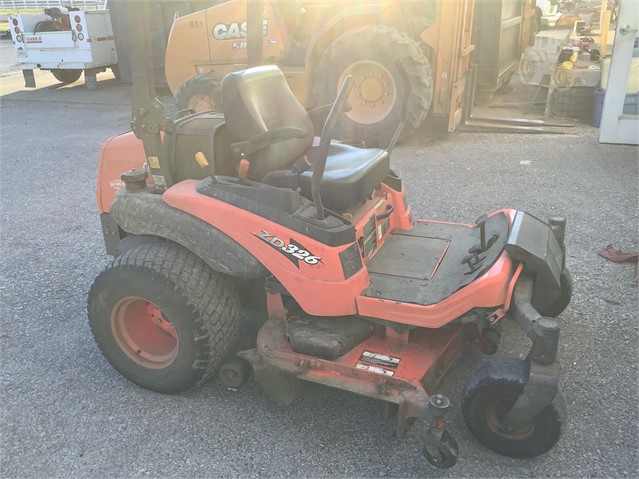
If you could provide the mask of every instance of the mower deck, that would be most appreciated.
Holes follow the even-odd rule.
[[[402,437],[407,431],[413,418],[426,416],[429,399],[444,375],[474,336],[474,329],[467,325],[454,325],[446,330],[414,330],[399,334],[381,327],[369,338],[335,360],[329,360],[294,352],[286,336],[286,321],[282,318],[268,320],[260,329],[257,340],[257,349],[242,352],[238,354],[252,365],[256,380],[273,400],[283,404],[289,404],[296,395],[297,379],[334,387],[384,401],[399,406],[398,413],[397,436]]]

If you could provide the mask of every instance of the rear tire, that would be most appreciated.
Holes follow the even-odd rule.
[[[512,431],[506,431],[501,428],[501,419],[512,407],[527,384],[529,373],[529,363],[523,360],[499,357],[490,360],[481,365],[469,378],[464,387],[462,395],[462,411],[465,423],[475,438],[486,447],[502,455],[521,458],[534,457],[545,453],[557,443],[567,416],[565,401],[559,390],[553,401],[540,412],[529,422]]]
[[[60,82],[64,84],[74,83],[79,79],[82,73],[82,70],[60,69],[54,69],[50,70],[54,77]]]
[[[349,99],[352,109],[340,117],[337,128],[339,140],[363,140],[367,147],[387,147],[401,119],[404,101],[408,101],[404,132],[404,137],[419,127],[427,116],[433,98],[433,83],[431,66],[426,56],[416,42],[400,30],[384,25],[368,25],[345,33],[336,39],[326,50],[316,70],[314,82],[314,98],[319,106],[333,102],[345,76],[351,74],[356,80]],[[397,59],[402,59],[410,84],[410,97],[405,100],[406,89],[404,77],[396,65]]]
[[[208,75],[201,75],[192,78],[187,81],[181,86],[176,95],[178,111],[185,110],[192,110],[196,112],[213,111],[221,111],[221,82],[217,79]]]
[[[176,393],[186,391],[202,384],[215,372],[234,347],[238,339],[241,308],[238,294],[231,279],[215,272],[198,257],[184,248],[171,243],[158,241],[144,244],[127,251],[116,259],[96,279],[89,294],[88,311],[90,326],[98,346],[112,366],[128,379],[142,387],[163,393]]]

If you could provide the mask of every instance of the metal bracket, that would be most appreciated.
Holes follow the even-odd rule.
[[[34,88],[36,87],[36,83],[35,79],[34,72],[31,68],[30,70],[23,70],[23,75],[25,82],[25,87],[28,88]]]
[[[269,398],[281,406],[287,406],[291,404],[297,396],[298,392],[298,381],[294,374],[278,368],[270,364],[261,357],[256,349],[237,352],[237,356],[248,362],[251,366],[253,371],[255,382],[260,385]]]
[[[517,400],[514,406],[507,414],[505,418],[505,426],[507,430],[512,430],[526,423],[532,419],[547,406],[551,403],[557,394],[558,388],[560,369],[559,363],[553,363],[549,365],[544,365],[531,360],[528,382],[524,390]]]
[[[528,356],[530,363],[530,371],[527,385],[513,407],[505,417],[505,427],[512,430],[528,422],[554,400],[558,390],[560,365],[556,362],[558,348],[560,328],[557,319],[541,316],[531,303],[533,291],[533,278],[523,275],[518,281],[514,291],[509,313],[513,317],[524,332],[532,340],[532,346]]]
[[[431,396],[429,401],[427,411],[427,424],[428,428],[424,442],[424,453],[429,461],[436,466],[445,468],[450,467],[457,462],[458,448],[456,442],[445,429],[444,417],[450,405],[450,400],[441,394]]]
[[[97,77],[98,69],[93,68],[89,68],[84,70],[85,83],[87,90],[92,91],[97,91]]]
[[[537,310],[533,307],[531,303],[534,285],[532,277],[522,276],[518,281],[514,291],[509,313],[513,317],[524,332],[532,340],[532,346],[528,358],[533,361],[543,364],[552,364],[556,359],[557,355],[560,331],[560,327],[557,319],[546,317],[542,317]]]

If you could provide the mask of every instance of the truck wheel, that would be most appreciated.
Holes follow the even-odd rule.
[[[208,75],[202,75],[191,78],[183,84],[176,94],[177,104],[178,111],[189,109],[196,112],[213,111],[221,111],[221,82],[217,79]]]
[[[551,303],[545,306],[537,308],[540,315],[548,317],[556,317],[562,313],[568,306],[571,300],[573,291],[573,285],[571,275],[568,269],[565,266],[560,276],[561,291],[559,296]],[[535,306],[534,301],[533,302],[533,306]]]
[[[433,83],[431,67],[427,58],[416,42],[399,30],[385,25],[368,25],[345,33],[335,40],[326,50],[317,68],[314,81],[314,96],[318,106],[333,102],[343,80],[351,74],[356,80],[348,101],[352,109],[343,115],[336,130],[342,140],[364,140],[367,147],[386,147],[400,122],[406,90],[405,80],[395,61],[402,59],[410,84],[404,135],[409,134],[420,126],[429,111],[433,95]]]
[[[90,291],[88,301],[88,313],[91,330],[100,349],[113,367],[129,380],[145,388],[164,393],[177,393],[191,389],[205,382],[217,369],[233,348],[239,335],[240,299],[231,279],[215,272],[198,257],[180,246],[160,241],[140,245],[119,256],[96,279]]]
[[[529,422],[513,430],[506,430],[502,425],[503,418],[512,407],[527,384],[529,372],[529,363],[515,358],[495,358],[486,362],[473,373],[466,383],[462,395],[462,411],[465,423],[475,438],[486,447],[502,455],[521,458],[541,455],[554,446],[559,439],[567,413],[563,396],[559,390],[552,402]]]
[[[54,69],[50,70],[54,77],[61,83],[66,84],[73,83],[79,79],[82,73],[82,70],[60,69]]]

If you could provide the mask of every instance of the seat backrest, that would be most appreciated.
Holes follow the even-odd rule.
[[[288,168],[312,146],[314,135],[314,126],[307,112],[291,91],[282,72],[276,66],[262,66],[227,74],[222,83],[222,105],[228,132],[232,143],[245,141],[257,134],[285,127],[293,127],[301,129],[304,133],[304,138],[287,140],[272,144],[255,152],[248,157],[250,163],[249,178],[259,182],[267,173]]]

